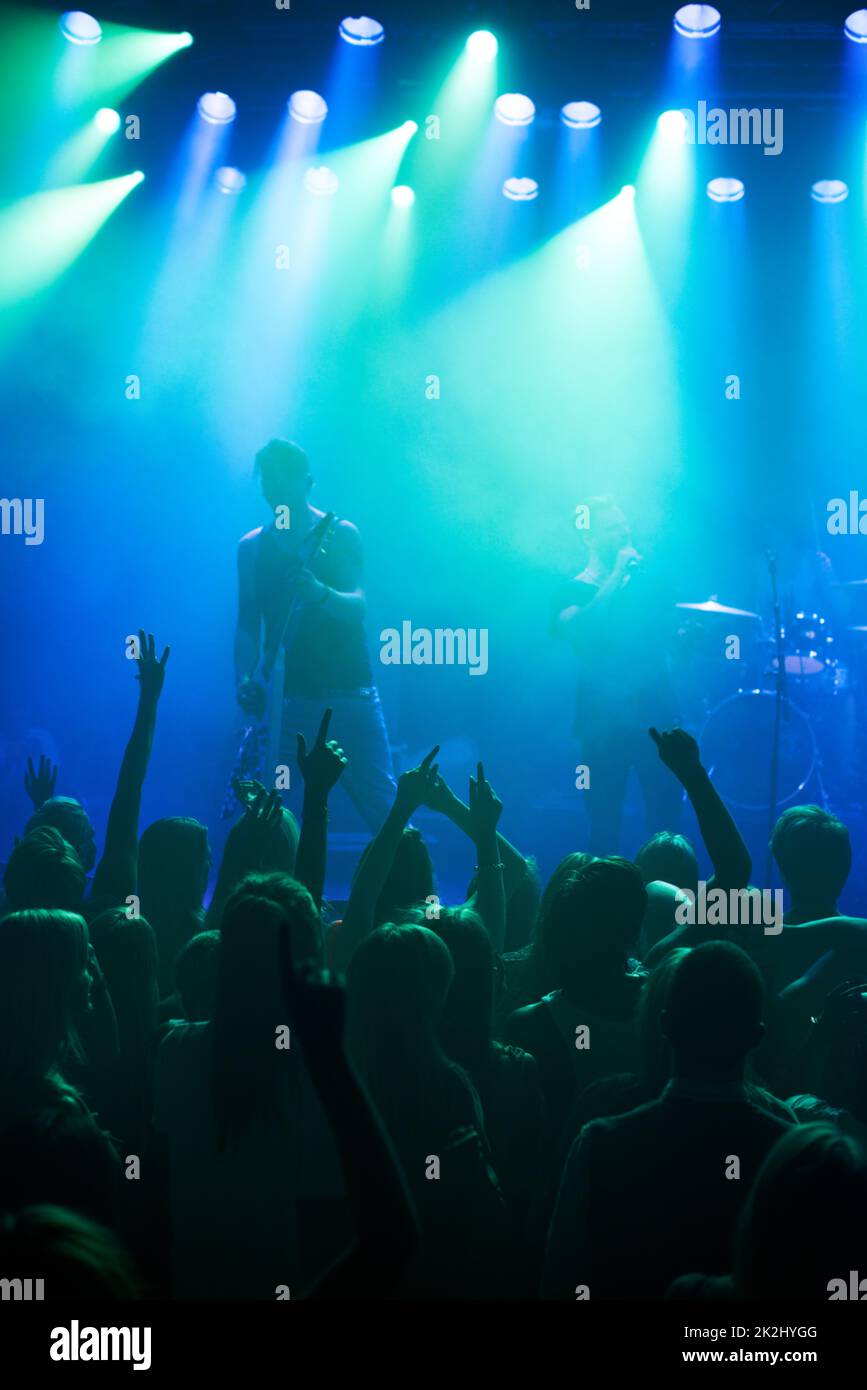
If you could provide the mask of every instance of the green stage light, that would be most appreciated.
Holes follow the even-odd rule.
[[[22,303],[58,279],[97,234],[102,226],[133,189],[144,180],[141,170],[130,174],[103,181],[41,192],[16,202],[0,214],[0,305],[9,306]]]
[[[162,63],[191,44],[193,40],[189,33],[162,33],[105,23],[102,27],[102,41],[92,48],[70,47],[63,56],[57,70],[56,94],[61,104],[70,105],[95,99],[118,102]]]

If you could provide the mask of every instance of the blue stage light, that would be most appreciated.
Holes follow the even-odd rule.
[[[811,197],[817,202],[825,204],[831,204],[843,202],[847,199],[849,192],[848,186],[841,180],[833,179],[831,180],[821,180],[814,183],[811,189]]]
[[[867,43],[867,9],[861,9],[850,14],[844,22],[844,32],[846,37],[852,41],[860,44]]]
[[[214,175],[216,187],[225,194],[237,195],[241,193],[246,186],[247,178],[239,169],[229,166],[217,168]]]
[[[210,124],[223,125],[233,122],[236,116],[236,105],[233,99],[225,93],[217,91],[204,93],[198,100],[198,111],[201,117]]]
[[[406,208],[412,205],[415,200],[415,193],[408,185],[396,185],[391,192],[391,201],[397,207],[402,208]]]
[[[566,104],[561,108],[560,117],[563,124],[572,129],[587,129],[592,128],[600,124],[602,117],[601,109],[590,101],[574,101]]]
[[[328,113],[327,103],[319,94],[311,90],[300,90],[293,93],[289,100],[289,109],[291,117],[301,124],[310,125],[322,124]]]
[[[721,14],[715,7],[705,4],[689,4],[678,9],[674,16],[674,26],[677,33],[684,37],[696,39],[707,39],[717,34],[721,26]]]
[[[709,198],[717,203],[727,203],[739,201],[744,198],[745,190],[743,182],[739,179],[728,177],[717,177],[708,182],[706,191]]]
[[[536,199],[539,194],[539,186],[536,180],[528,177],[510,177],[505,180],[502,187],[502,193],[509,200],[520,202],[528,202]]]
[[[342,20],[339,26],[340,37],[353,46],[375,46],[383,41],[385,34],[383,25],[376,20],[366,16],[359,17],[348,17]]]
[[[98,21],[87,13],[78,10],[66,12],[60,16],[59,23],[60,31],[67,40],[77,45],[93,45],[99,43],[102,37],[102,30]]]
[[[506,93],[497,98],[495,105],[495,116],[504,124],[511,126],[526,126],[532,123],[535,116],[535,106],[531,99],[524,95],[516,93]]]

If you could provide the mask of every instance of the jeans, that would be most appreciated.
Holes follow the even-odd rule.
[[[317,698],[288,696],[284,702],[281,741],[281,760],[290,767],[289,805],[299,811],[303,796],[303,780],[297,766],[297,733],[304,734],[309,750],[313,743],[326,707],[334,710],[327,738],[336,741],[346,754],[348,762],[339,782],[372,832],[378,831],[392,805],[396,788],[390,749],[380,699],[375,686],[352,692],[325,692]]]

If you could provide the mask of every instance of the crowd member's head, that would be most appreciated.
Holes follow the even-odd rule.
[[[138,886],[142,913],[153,926],[158,952],[160,993],[165,996],[172,989],[174,962],[178,953],[201,924],[202,903],[207,884],[211,859],[206,827],[193,818],[173,817],[156,821],[145,830],[140,839],[138,865]]]
[[[400,1152],[416,1151],[435,1131],[442,1112],[442,1083],[448,1064],[439,1040],[439,1031],[455,970],[449,950],[440,937],[426,927],[410,923],[400,925],[388,924],[378,927],[357,947],[347,967],[349,1049]]]
[[[694,848],[686,837],[673,832],[661,831],[647,840],[637,853],[635,861],[645,885],[658,880],[697,893],[699,878],[699,867]]]
[[[280,941],[283,926],[288,926],[293,957],[297,962],[319,960],[319,915],[307,888],[285,876],[252,874],[243,879],[224,907],[221,921],[213,1036],[211,1091],[218,1143],[223,1147],[240,1137],[255,1119],[277,1121],[282,1113],[287,1050],[277,1047],[278,1028],[288,1026],[281,986]]]
[[[148,1038],[156,1025],[159,1000],[157,949],[153,929],[144,917],[128,917],[126,908],[118,907],[105,910],[90,923],[89,933],[99,965],[104,975],[115,1010],[122,1041],[129,1043],[136,1039]]]
[[[636,866],[623,858],[593,859],[564,879],[550,903],[544,926],[544,958],[558,984],[566,991],[589,978],[597,978],[622,971],[630,952],[637,942],[646,905],[646,890]]]
[[[25,828],[25,833],[43,826],[51,826],[58,830],[76,852],[86,873],[92,870],[96,861],[95,831],[89,816],[77,799],[61,796],[48,798],[30,818]]]
[[[548,935],[547,926],[553,903],[558,902],[562,888],[580,868],[593,861],[593,856],[584,852],[574,852],[565,856],[553,871],[542,893],[537,913],[533,936],[533,954],[535,958],[538,977],[537,990],[539,996],[549,992],[556,984],[551,966],[545,959],[545,943]]]
[[[255,459],[254,470],[260,482],[263,495],[273,511],[279,506],[300,509],[305,505],[312,485],[312,478],[306,453],[298,444],[283,439],[273,438],[258,452]]]
[[[74,912],[81,908],[86,886],[86,872],[75,850],[53,826],[43,825],[27,833],[15,846],[6,865],[4,885],[8,909],[15,912],[31,908],[56,908]]]
[[[138,1283],[130,1259],[113,1232],[84,1216],[65,1208],[44,1205],[30,1207],[0,1217],[0,1267],[5,1273],[13,1270],[16,1278],[42,1280],[44,1300],[123,1300],[139,1298]]]
[[[797,1125],[776,1143],[759,1171],[742,1212],[735,1241],[733,1274],[736,1296],[748,1300],[828,1300],[834,1290],[831,1281],[841,1281],[848,1293],[850,1270],[863,1270],[867,1261],[867,1159],[857,1143],[829,1125]]]
[[[207,884],[210,861],[210,851],[206,827],[191,817],[171,817],[155,821],[142,834],[139,845],[138,880],[142,903],[153,902],[195,911],[200,909]]]
[[[848,828],[836,816],[816,805],[790,807],[778,818],[772,834],[771,847],[785,885],[790,892],[792,912],[802,915],[820,917],[833,914],[851,868],[852,854]]]
[[[761,976],[756,966],[742,949],[728,942],[705,942],[684,955],[672,969],[660,1025],[672,1048],[672,1076],[694,1080],[742,1080],[746,1057],[761,1041],[765,1031],[763,1022],[764,992]]]
[[[179,954],[175,964],[176,990],[184,1018],[191,1022],[202,1022],[211,1021],[215,1014],[219,961],[220,931],[205,931],[191,938]]]
[[[425,924],[444,941],[452,958],[454,974],[444,1007],[440,1035],[448,1055],[470,1069],[477,1063],[485,1060],[491,1048],[493,1011],[496,975],[495,966],[496,958],[490,938],[478,914],[468,908],[440,909],[439,917]]]
[[[89,967],[89,938],[84,920],[76,914],[60,910],[37,909],[12,913],[0,920],[0,1111],[13,1112],[50,1090],[63,1086],[62,1070],[67,1058],[80,1055],[78,1028],[89,1011],[92,979]]]
[[[676,948],[668,953],[655,968],[649,978],[644,982],[638,1008],[638,1024],[640,1063],[640,1075],[648,1094],[658,1095],[671,1076],[671,1046],[661,1028],[661,1019],[674,970],[689,953],[685,948]]]
[[[426,899],[434,894],[434,879],[433,866],[427,845],[420,831],[410,826],[403,831],[375,909],[374,918],[377,925],[394,920],[407,911],[425,903]],[[371,849],[369,844],[361,856],[359,867]]]

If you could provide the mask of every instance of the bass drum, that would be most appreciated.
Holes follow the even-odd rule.
[[[770,768],[777,694],[770,690],[741,691],[718,704],[709,714],[700,735],[702,761],[713,778],[716,789],[727,802],[744,810],[767,810],[770,786]],[[816,740],[808,717],[787,699],[783,699],[780,720],[779,761],[777,801],[780,808],[796,800],[810,781],[817,764]]]

